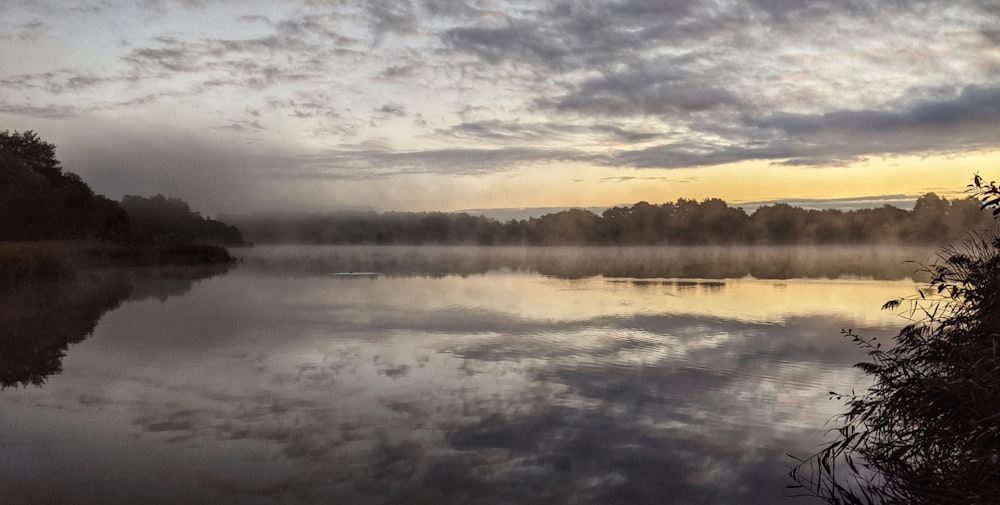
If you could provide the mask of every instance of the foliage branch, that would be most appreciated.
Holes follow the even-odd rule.
[[[870,359],[855,366],[873,379],[873,386],[862,394],[830,393],[832,398],[846,401],[846,411],[836,418],[835,439],[791,470],[795,488],[833,504],[994,504],[1000,496],[1000,272],[1000,236],[978,232],[958,245],[942,249],[937,264],[923,268],[932,277],[927,287],[908,297],[888,301],[882,308],[889,310],[907,307],[910,321],[888,346],[849,330],[843,331]],[[986,183],[977,175],[970,187],[976,198],[983,202],[983,209],[992,208],[994,216],[1000,215],[1000,190],[994,182]]]

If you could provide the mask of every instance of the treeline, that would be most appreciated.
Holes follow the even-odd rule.
[[[886,205],[880,208],[851,210],[809,210],[781,203],[762,207],[750,214],[719,199],[699,201],[683,199],[658,205],[641,202],[629,207],[613,207],[598,215],[586,210],[573,209],[526,220],[502,221],[463,213],[401,213],[349,212],[328,214],[227,217],[256,242],[324,244],[372,244],[555,245],[608,245],[863,244],[867,243],[932,244],[964,236],[970,230],[993,225],[987,214],[980,212],[980,203],[973,198],[948,200],[930,192],[918,198],[912,211]]]
[[[127,194],[122,198],[121,206],[126,212],[135,236],[145,241],[168,243],[201,242],[235,246],[244,245],[244,240],[240,229],[217,220],[201,216],[198,212],[192,210],[186,202],[177,198],[169,198],[157,193],[154,197],[147,198]]]
[[[17,132],[1,131],[0,136],[0,242],[36,241],[93,240],[132,244],[160,244],[171,245],[193,243],[240,245],[245,242],[238,228],[201,216],[181,200],[160,195],[150,198],[126,195],[120,203],[95,193],[78,175],[64,171],[55,155],[55,145],[41,140],[33,131]]]

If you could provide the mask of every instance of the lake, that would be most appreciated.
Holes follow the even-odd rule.
[[[913,260],[929,262],[932,251],[916,248],[529,248],[264,246],[235,252],[245,260],[228,268],[95,272],[72,285],[2,293],[0,367],[6,388],[0,391],[0,496],[3,504],[425,503],[764,504],[806,502],[788,497],[790,453],[807,457],[824,439],[825,423],[843,409],[826,392],[866,388],[864,376],[849,366],[865,357],[840,332],[848,327],[865,336],[892,337],[906,322],[900,314],[878,310],[885,301],[915,292]]]

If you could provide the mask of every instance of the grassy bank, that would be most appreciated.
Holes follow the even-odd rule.
[[[121,267],[136,267],[225,263],[235,261],[224,247],[200,244],[168,245],[131,245],[94,241],[40,241],[36,242],[0,242],[0,287],[20,286],[30,283],[59,282],[72,279],[79,270]]]

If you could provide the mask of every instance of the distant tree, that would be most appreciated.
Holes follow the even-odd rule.
[[[951,205],[949,201],[944,199],[933,193],[927,193],[917,199],[912,213],[915,226],[916,238],[926,241],[938,240],[948,235],[948,228],[947,223]]]
[[[779,203],[774,205],[761,207],[751,216],[750,220],[755,241],[763,243],[782,244],[789,244],[797,242],[806,223],[806,212],[803,208],[794,207],[786,203]]]
[[[703,200],[683,199],[656,205],[643,201],[630,206],[618,206],[607,209],[600,216],[577,208],[525,220],[498,221],[462,213],[352,212],[243,218],[235,218],[252,239],[271,242],[394,244],[569,245],[674,245],[725,244],[791,244],[936,243],[961,236],[981,220],[982,213],[972,212],[979,205],[969,200],[948,201],[934,196],[923,196],[917,211],[910,211],[891,206],[845,212],[840,210],[808,210],[786,204],[763,206],[751,215],[716,198]],[[914,212],[922,216],[923,221],[915,221]],[[927,230],[928,222],[937,223]]]
[[[555,245],[560,244],[597,244],[601,235],[601,218],[588,210],[580,209],[571,209],[566,211],[545,215],[538,220],[536,226],[543,243]]]
[[[129,215],[135,235],[142,240],[163,243],[200,242],[227,245],[240,245],[244,243],[242,233],[235,227],[210,218],[206,218],[191,209],[188,203],[178,198],[170,198],[158,194],[149,198],[131,195],[126,195],[122,198],[121,205]]]

